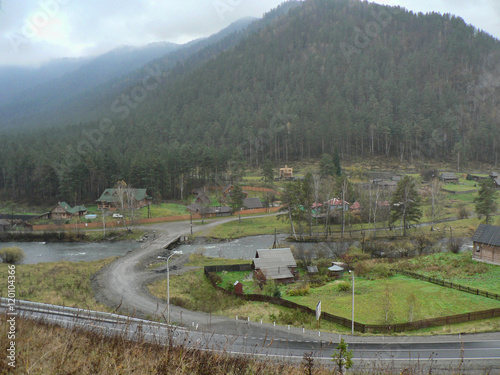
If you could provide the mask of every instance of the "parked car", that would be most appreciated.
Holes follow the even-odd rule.
[[[123,215],[116,213],[114,215],[113,213],[113,218],[123,218]]]

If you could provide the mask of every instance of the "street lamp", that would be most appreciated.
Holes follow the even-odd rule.
[[[354,271],[350,270],[349,271],[350,275],[352,272],[352,320],[352,335],[354,335],[354,294],[355,280]]]
[[[170,302],[169,283],[169,259],[173,256],[178,254],[182,254],[182,251],[174,251],[167,257],[158,256],[159,259],[165,259],[167,262],[167,324],[170,324]]]

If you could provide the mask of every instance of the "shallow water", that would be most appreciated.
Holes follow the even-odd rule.
[[[118,241],[116,242],[88,243],[30,243],[24,242],[20,243],[14,242],[0,243],[0,248],[16,246],[23,249],[26,256],[21,264],[34,264],[46,262],[50,262],[69,261],[73,262],[84,261],[92,261],[110,257],[121,256],[125,255],[129,251],[134,250],[140,247],[140,243],[129,241]]]

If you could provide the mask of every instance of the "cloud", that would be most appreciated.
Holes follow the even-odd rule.
[[[31,64],[38,63],[58,57],[76,57],[84,55],[103,53],[122,45],[144,45],[152,42],[165,41],[181,43],[213,34],[240,18],[250,16],[259,16],[280,4],[284,0],[268,0],[264,1],[244,0],[91,0],[84,1],[73,0],[0,0],[2,7],[0,11],[0,64]],[[469,0],[379,0],[375,2],[390,4],[399,4],[411,10],[424,12],[433,11],[456,14],[478,27],[500,38],[500,2],[496,0],[476,0],[473,5]]]

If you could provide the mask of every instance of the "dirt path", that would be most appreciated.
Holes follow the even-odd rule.
[[[96,298],[99,302],[116,309],[122,313],[150,318],[166,318],[167,305],[165,301],[151,295],[146,286],[155,281],[166,277],[166,269],[160,270],[151,270],[146,267],[160,255],[164,254],[168,251],[162,248],[168,242],[180,236],[187,236],[191,233],[189,223],[183,222],[158,224],[153,227],[157,232],[157,239],[146,246],[130,253],[118,259],[102,269],[93,277],[92,284]],[[226,334],[248,334],[248,324],[239,323],[229,318],[212,316],[209,314],[192,311],[171,305],[171,321],[184,326],[194,327],[207,332]],[[206,230],[229,221],[239,220],[236,218],[228,218],[211,222],[196,230],[197,232]],[[180,267],[188,261],[188,255],[171,258],[169,264],[170,268]],[[268,332],[263,332],[264,336]]]

